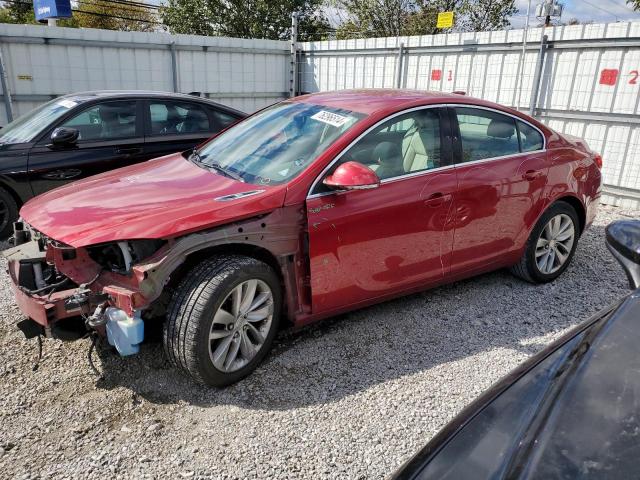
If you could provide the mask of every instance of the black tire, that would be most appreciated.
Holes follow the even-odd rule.
[[[13,224],[18,218],[18,208],[14,198],[9,192],[2,188],[0,188],[0,240],[4,240],[13,234]]]
[[[281,312],[282,296],[279,279],[271,267],[260,261],[249,257],[230,255],[220,255],[207,260],[194,267],[178,285],[169,304],[167,318],[163,330],[163,340],[166,356],[171,363],[202,384],[218,387],[227,386],[240,380],[252,372],[263,359],[270,349],[277,331]],[[215,367],[209,353],[210,343],[209,337],[214,315],[234,288],[243,282],[253,279],[261,280],[269,287],[273,295],[273,312],[269,330],[262,345],[253,359],[237,371],[225,372]]]
[[[543,214],[534,227],[526,244],[524,252],[519,262],[510,268],[511,273],[524,280],[535,284],[551,282],[561,275],[570,264],[574,255],[580,235],[580,223],[575,209],[569,204],[563,201],[558,201],[550,206]],[[572,221],[575,234],[573,244],[568,257],[559,269],[552,273],[543,273],[539,268],[535,259],[536,244],[541,234],[543,229],[551,219],[560,214],[566,214]]]

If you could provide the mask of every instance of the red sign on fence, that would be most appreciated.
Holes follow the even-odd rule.
[[[431,73],[431,80],[436,81],[440,81],[442,77],[442,70],[438,69],[434,69]]]
[[[607,85],[612,86],[616,84],[619,71],[616,69],[604,69],[601,71],[599,83],[602,85]]]

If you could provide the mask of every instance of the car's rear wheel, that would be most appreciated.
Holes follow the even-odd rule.
[[[270,349],[278,327],[281,305],[281,291],[279,279],[271,268],[264,263],[252,258],[237,256],[219,256],[206,261],[195,267],[178,286],[171,300],[163,333],[165,352],[170,361],[201,383],[221,387],[236,382],[253,371]]]
[[[0,239],[4,239],[10,236],[13,231],[13,223],[18,219],[18,210],[17,205],[12,195],[4,189],[0,187]]]
[[[527,242],[523,255],[518,263],[511,268],[512,273],[532,283],[544,283],[552,281],[562,274],[569,265],[572,259],[576,249],[580,231],[579,220],[574,208],[566,202],[558,201],[549,208],[541,217],[534,228]]]

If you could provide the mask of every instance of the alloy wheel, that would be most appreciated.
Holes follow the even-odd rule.
[[[540,272],[548,275],[556,272],[565,264],[571,253],[575,239],[575,229],[573,221],[569,215],[563,213],[552,217],[543,229],[537,241],[535,253],[535,258],[537,266]]]
[[[234,287],[216,311],[209,334],[209,356],[214,366],[219,370],[226,373],[234,372],[244,367],[257,355],[264,343],[271,327],[273,317],[274,305],[273,293],[267,284],[261,280],[253,279],[242,282]]]

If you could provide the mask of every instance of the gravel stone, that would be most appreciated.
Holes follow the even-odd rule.
[[[31,370],[37,357],[36,340],[27,341],[14,326],[22,317],[12,297],[4,263],[0,267],[0,471],[5,478],[161,478],[238,479],[288,478],[323,479],[386,478],[487,387],[570,328],[627,293],[626,277],[604,246],[604,227],[612,220],[628,217],[640,219],[640,212],[603,206],[594,225],[582,238],[572,265],[557,281],[540,287],[524,283],[502,270],[356,311],[296,332],[284,331],[278,337],[273,351],[255,373],[238,384],[221,390],[202,388],[166,364],[160,343],[146,343],[136,357],[121,358],[111,351],[99,351],[95,362],[105,377],[95,378],[87,363],[88,340],[65,344],[45,339],[42,362],[36,371]]]

